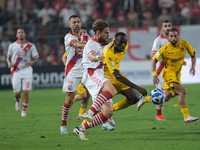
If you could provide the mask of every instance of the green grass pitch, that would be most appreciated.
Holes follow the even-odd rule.
[[[128,150],[184,150],[193,149],[195,150],[200,149],[200,120],[189,124],[184,123],[182,114],[178,105],[178,96],[165,103],[163,114],[166,120],[167,121],[159,121],[155,120],[156,109],[154,104],[148,103],[143,106],[140,111],[136,111],[136,105],[131,106],[126,109],[114,112],[114,116],[113,117],[116,123],[116,129],[113,131],[102,131],[101,125],[86,131],[86,136],[90,141],[82,141],[72,133],[73,128],[80,125],[82,121],[76,120],[81,102],[75,102],[72,107],[68,120],[68,135],[61,135],[60,131],[61,115],[63,102],[65,101],[65,95],[60,87],[53,89],[35,89],[30,92],[30,102],[27,111],[27,117],[21,118],[21,111],[16,112],[14,107],[15,103],[12,90],[4,90],[0,91],[0,150],[64,150],[62,149],[71,150],[119,150],[123,149]],[[200,84],[194,84],[192,85],[184,85],[187,91],[186,100],[190,115],[200,117]],[[120,101],[123,97],[122,95],[118,95],[113,98],[114,103]],[[149,94],[154,87],[155,86],[145,86]],[[91,106],[92,101],[90,101]]]

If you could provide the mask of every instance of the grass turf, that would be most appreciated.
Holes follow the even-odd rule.
[[[48,150],[57,150],[61,149],[74,150],[92,150],[96,149],[101,150],[119,150],[123,149],[146,150],[167,150],[171,149],[176,150],[200,149],[199,139],[200,141],[200,134],[199,121],[188,124],[184,124],[183,117],[178,104],[178,96],[165,103],[163,114],[166,120],[167,121],[159,121],[155,120],[156,109],[154,104],[148,103],[143,106],[140,111],[136,111],[136,105],[131,106],[123,110],[114,112],[114,116],[113,117],[116,123],[116,130],[112,131],[102,131],[101,125],[86,131],[86,136],[90,141],[82,141],[72,133],[73,128],[80,125],[82,121],[76,120],[80,106],[80,101],[73,104],[68,120],[68,135],[61,135],[59,127],[60,127],[62,106],[65,99],[65,95],[60,87],[55,89],[35,89],[30,92],[30,99],[29,106],[27,110],[27,117],[21,118],[21,111],[16,112],[14,107],[15,103],[13,96],[12,90],[2,90],[0,93],[0,102],[1,106],[0,113],[0,150]],[[200,117],[199,99],[200,95],[199,88],[200,90],[200,84],[194,84],[192,85],[184,85],[187,91],[186,100],[190,115]],[[118,95],[113,98],[114,103],[120,101],[123,97],[122,95]],[[155,87],[153,86],[146,86],[148,93]],[[91,106],[92,101],[90,101]]]

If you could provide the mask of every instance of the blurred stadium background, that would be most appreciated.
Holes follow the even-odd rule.
[[[151,48],[154,40],[161,32],[161,25],[164,20],[168,20],[172,22],[173,25],[179,29],[181,38],[189,41],[197,52],[197,57],[200,57],[200,53],[199,49],[200,45],[199,39],[200,23],[200,0],[0,0],[0,84],[0,89],[11,89],[10,75],[10,71],[7,67],[6,58],[9,44],[15,41],[16,30],[20,27],[24,28],[27,34],[27,39],[35,44],[40,55],[40,59],[38,63],[34,65],[34,88],[49,87],[61,87],[64,74],[64,66],[62,63],[61,58],[65,51],[63,40],[65,34],[69,32],[68,21],[69,16],[76,14],[80,16],[82,23],[87,29],[89,34],[93,37],[93,33],[91,29],[92,23],[97,19],[102,18],[109,22],[111,30],[110,37],[114,36],[116,32],[121,31],[127,33],[129,44],[129,49],[122,63],[124,71],[128,77],[137,80],[137,84],[149,85],[151,80],[150,59]],[[200,65],[197,60],[197,79],[200,74]],[[190,83],[199,83],[199,81],[187,82]],[[188,64],[189,69],[190,64]]]

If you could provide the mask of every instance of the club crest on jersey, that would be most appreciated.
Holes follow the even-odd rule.
[[[77,48],[76,47],[75,53],[77,54],[81,54],[82,56],[83,50],[84,49]]]
[[[68,90],[72,91],[70,90],[72,90],[72,85],[68,85]]]
[[[17,53],[18,57],[22,58],[23,57],[27,54],[23,51],[22,51]]]

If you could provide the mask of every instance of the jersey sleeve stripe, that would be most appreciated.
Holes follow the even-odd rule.
[[[93,52],[97,52],[95,50],[91,50],[88,54],[88,55]]]
[[[152,50],[152,53],[156,53],[157,51],[156,50]]]
[[[69,44],[71,47],[71,43],[76,40],[74,39],[70,41]]]
[[[32,58],[38,58],[40,56],[38,55],[37,55]]]

